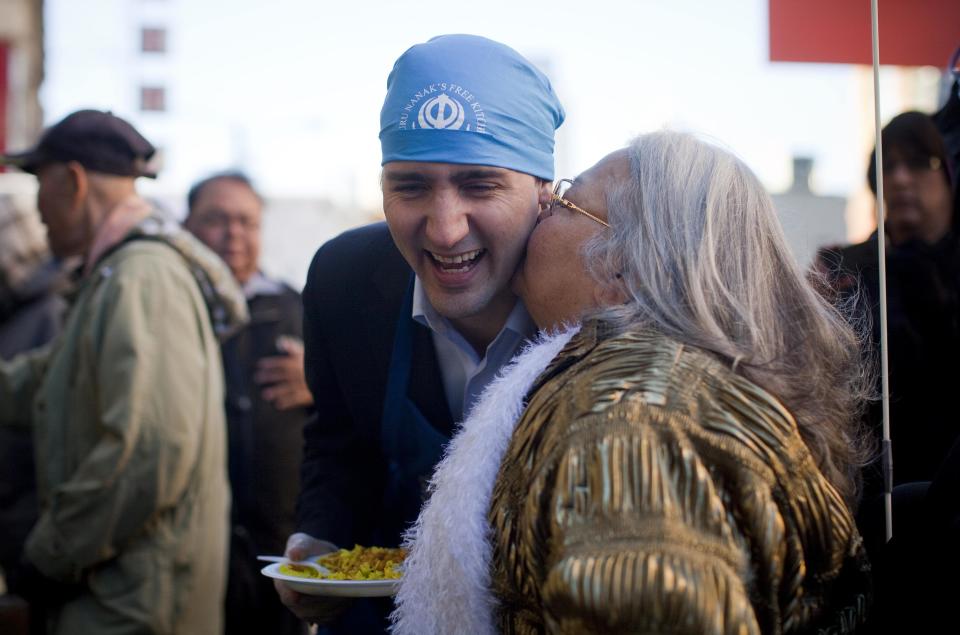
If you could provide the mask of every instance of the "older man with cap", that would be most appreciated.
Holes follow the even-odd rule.
[[[38,205],[55,257],[79,256],[82,262],[64,330],[47,351],[21,356],[0,366],[0,424],[32,420],[36,447],[40,517],[28,536],[24,554],[35,570],[35,595],[49,605],[49,633],[121,633],[205,634],[221,632],[227,546],[229,493],[226,480],[222,369],[217,336],[241,325],[246,317],[243,296],[223,262],[135,193],[135,178],[154,175],[148,164],[155,150],[129,123],[105,111],[77,111],[47,130],[33,150],[3,159],[39,177]]]
[[[386,222],[349,232],[322,246],[313,260],[304,294],[307,380],[316,401],[317,417],[306,428],[298,532],[288,542],[287,556],[298,559],[330,548],[328,543],[396,546],[419,511],[432,470],[455,426],[488,382],[535,331],[535,325],[508,286],[542,205],[551,198],[554,132],[565,116],[547,78],[512,48],[478,36],[445,35],[411,47],[393,65],[381,114],[382,186]],[[352,606],[337,625],[344,632],[383,632],[391,602],[381,599],[376,607]],[[303,617],[326,621],[332,605],[276,584],[286,605]]]

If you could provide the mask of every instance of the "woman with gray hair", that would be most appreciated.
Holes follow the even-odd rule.
[[[869,602],[868,567],[851,513],[857,496],[857,474],[862,458],[855,421],[869,382],[862,369],[857,336],[809,284],[787,247],[769,198],[750,169],[729,153],[685,134],[661,132],[638,137],[628,148],[610,154],[556,195],[532,234],[514,286],[545,335],[514,360],[474,407],[434,474],[431,497],[406,539],[410,550],[393,618],[397,633],[673,632],[738,633],[853,632],[864,620]]]

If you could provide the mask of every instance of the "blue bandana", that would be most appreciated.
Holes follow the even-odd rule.
[[[387,81],[387,93],[381,113],[382,164],[394,161],[418,161],[493,166],[530,174],[546,180],[554,179],[554,132],[564,120],[565,113],[546,76],[513,49],[483,37],[468,35],[444,35],[411,47],[397,60]]]

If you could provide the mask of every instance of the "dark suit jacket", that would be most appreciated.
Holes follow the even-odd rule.
[[[388,475],[381,439],[381,426],[395,331],[400,320],[408,320],[413,344],[407,396],[431,424],[449,439],[453,424],[429,330],[400,312],[412,289],[412,272],[396,248],[384,222],[343,233],[320,248],[312,261],[304,294],[304,329],[306,378],[315,399],[316,416],[306,426],[298,514],[299,530],[350,548],[353,544],[391,546],[399,541],[399,535],[386,535],[379,529],[398,520],[409,525],[416,518],[386,519],[384,510],[391,505],[383,499]]]

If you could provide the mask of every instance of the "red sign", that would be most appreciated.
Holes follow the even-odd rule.
[[[871,0],[769,0],[770,61],[872,64],[871,23]],[[946,67],[960,43],[960,0],[878,0],[879,63],[890,65]]]

